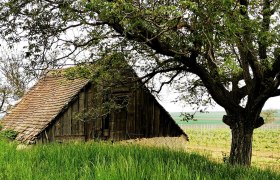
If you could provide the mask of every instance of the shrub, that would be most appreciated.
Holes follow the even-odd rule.
[[[229,155],[226,154],[228,153],[222,152],[223,160],[223,161],[225,164],[229,164]]]
[[[14,140],[16,138],[17,134],[19,133],[11,129],[4,129],[6,130],[2,130],[0,133],[0,137],[1,136],[10,140]]]
[[[261,115],[264,119],[265,123],[271,123],[275,121],[275,117],[276,117],[277,110],[269,109],[271,110],[266,110],[262,111]]]

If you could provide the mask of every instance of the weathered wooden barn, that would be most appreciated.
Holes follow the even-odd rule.
[[[183,136],[188,140],[187,136],[184,132],[175,122],[166,110],[160,105],[152,94],[144,87],[138,88],[132,92],[128,92],[127,88],[116,88],[111,91],[111,96],[120,97],[119,99],[130,93],[127,105],[104,116],[91,116],[89,111],[93,109],[99,105],[96,97],[97,89],[93,83],[87,79],[77,79],[69,80],[59,73],[52,73],[52,70],[39,80],[22,99],[4,118],[1,123],[3,127],[15,130],[18,134],[16,140],[29,144],[50,142],[55,141],[80,140],[103,139],[118,140],[147,137],[170,136]]]

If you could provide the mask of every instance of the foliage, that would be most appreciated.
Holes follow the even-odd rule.
[[[124,76],[132,71],[131,67],[129,67],[125,60],[123,53],[113,52],[105,55],[101,57],[93,63],[89,64],[81,64],[77,66],[73,67],[71,67],[65,70],[65,76],[71,79],[78,78],[85,78],[89,79],[99,86],[103,86],[109,88],[117,86],[117,85],[120,86],[120,84],[129,83],[129,82],[124,81],[124,78],[133,78],[132,75],[128,76]]]
[[[10,42],[17,42],[24,39],[29,43],[25,48],[28,59],[33,57],[31,66],[39,68],[45,64],[57,63],[60,59],[71,58],[76,62],[80,61],[92,62],[111,51],[130,52],[131,57],[136,61],[142,57],[149,63],[142,63],[141,67],[147,71],[144,79],[149,80],[151,76],[161,73],[165,74],[168,80],[160,79],[167,84],[174,82],[179,91],[183,93],[182,98],[189,103],[202,106],[212,102],[209,98],[212,97],[219,104],[229,110],[239,106],[242,99],[249,95],[250,103],[255,99],[260,107],[269,97],[273,96],[278,84],[272,86],[278,71],[278,53],[279,25],[273,15],[277,16],[279,3],[267,1],[262,4],[260,0],[248,2],[244,1],[237,2],[220,0],[216,1],[165,1],[161,2],[153,1],[103,1],[97,0],[83,1],[41,1],[39,6],[35,5],[28,1],[5,1],[1,3],[2,37]],[[257,96],[261,98],[263,93],[265,89],[269,90],[263,100],[251,95],[256,88],[261,90]],[[54,52],[58,57],[51,60],[46,58],[51,56]],[[243,89],[238,84],[242,79],[246,85]],[[186,83],[175,82],[182,78]],[[64,34],[73,34],[70,39]],[[231,89],[235,93],[229,93],[227,89]],[[192,78],[185,78],[193,74]],[[275,28],[269,28],[270,24]],[[74,35],[71,31],[76,31]],[[251,90],[246,92],[244,89]]]
[[[0,131],[0,136],[1,136],[10,140],[14,140],[16,137],[18,133],[18,132],[15,131],[11,129],[5,129]]]
[[[148,148],[137,146],[128,146],[105,143],[87,143],[59,144],[37,145],[31,148],[16,150],[16,144],[0,141],[0,179],[16,179],[20,177],[23,179],[111,179],[201,179],[248,179],[249,176],[252,179],[279,179],[279,174],[268,170],[262,170],[255,168],[243,168],[238,166],[230,167],[227,165],[212,162],[205,157],[192,153],[179,152],[166,149]]]
[[[181,113],[180,116],[181,118],[182,116],[181,121],[186,121],[187,122],[191,120],[197,121],[195,120],[198,120],[194,118],[195,113],[189,113],[183,112],[185,113]]]
[[[271,123],[275,121],[277,119],[275,119],[277,111],[278,110],[274,110],[270,109],[271,110],[266,110],[262,111],[261,115],[264,119],[265,123]]]
[[[99,117],[105,117],[113,111],[117,111],[127,106],[129,97],[131,96],[137,85],[137,79],[133,70],[126,62],[124,58],[123,54],[115,52],[105,55],[95,62],[91,64],[82,64],[72,67],[65,69],[64,74],[67,78],[71,79],[80,78],[86,78],[90,80],[94,85],[96,90],[95,95],[92,101],[96,104],[95,102],[101,102],[96,106],[92,107],[86,112],[82,114],[80,113],[76,114],[76,118],[81,121],[85,116],[92,117],[90,119],[95,119]],[[113,94],[119,90],[127,92],[124,94]]]
[[[158,1],[89,0],[50,1],[9,0],[0,2],[0,31],[3,38],[11,44],[23,41],[27,44],[25,48],[26,58],[31,59],[31,68],[45,68],[49,64],[67,63],[69,58],[75,64],[82,62],[94,62],[105,54],[116,51],[127,55],[126,59],[139,73],[143,82],[160,81],[157,87],[151,86],[155,92],[159,92],[165,84],[171,84],[181,95],[180,99],[193,106],[197,109],[206,107],[214,101],[226,110],[225,122],[235,132],[231,147],[238,150],[231,152],[230,159],[231,164],[250,165],[250,147],[241,146],[242,143],[251,146],[251,138],[244,138],[251,136],[254,129],[263,125],[263,121],[260,117],[261,110],[268,99],[280,95],[280,48],[279,44],[280,36],[280,24],[277,19],[280,14],[279,1],[261,0],[241,0],[237,1],[229,0],[206,0],[194,1],[190,0]]]
[[[223,158],[223,162],[227,164],[229,163],[229,157],[226,153],[222,153]]]

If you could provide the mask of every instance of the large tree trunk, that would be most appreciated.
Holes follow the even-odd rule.
[[[239,126],[234,127],[231,129],[232,135],[231,149],[230,153],[229,162],[231,164],[235,164],[249,166],[251,165],[252,149],[253,130],[251,130],[251,128],[247,130],[244,126],[244,125],[239,124]]]
[[[245,116],[245,113],[235,112],[234,115],[228,115],[223,117],[223,119],[224,123],[230,126],[232,135],[231,151],[230,152],[229,163],[233,165],[238,165],[249,166],[251,165],[252,149],[253,131],[254,129],[259,127],[264,124],[263,118],[259,117],[259,113],[256,113],[255,116],[246,114]]]

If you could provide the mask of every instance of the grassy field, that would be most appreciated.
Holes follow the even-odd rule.
[[[225,164],[214,162],[203,156],[196,154],[177,151],[173,151],[166,149],[148,148],[137,146],[127,146],[114,144],[94,143],[55,144],[42,145],[38,145],[34,147],[21,150],[16,150],[16,144],[0,141],[0,179],[8,180],[13,179],[17,180],[20,179],[28,180],[39,179],[65,179],[69,180],[74,179],[126,179],[130,180],[145,179],[198,179],[280,179],[280,174],[267,170],[262,170],[254,168],[231,167]]]
[[[218,162],[221,162],[229,156],[230,145],[231,139],[231,135],[229,127],[222,122],[222,118],[225,112],[217,112],[201,113],[197,113],[194,117],[197,121],[191,121],[187,122],[182,120],[181,113],[172,112],[171,115],[182,128],[186,131],[190,138],[189,147],[189,151],[199,153],[205,155],[214,160]],[[269,168],[274,170],[280,172],[280,111],[279,109],[275,115],[275,121],[269,124],[265,125],[261,128],[254,130],[253,146],[253,150],[252,165],[256,167],[265,168]]]
[[[186,130],[190,138],[188,145],[188,152],[194,152],[199,153],[208,157],[218,162],[222,162],[225,157],[226,159],[229,155],[230,145],[231,139],[230,128],[210,129],[202,129],[192,128]],[[256,167],[263,168],[269,168],[277,172],[280,172],[280,133],[278,129],[265,130],[261,129],[254,130],[253,149],[252,165]]]

